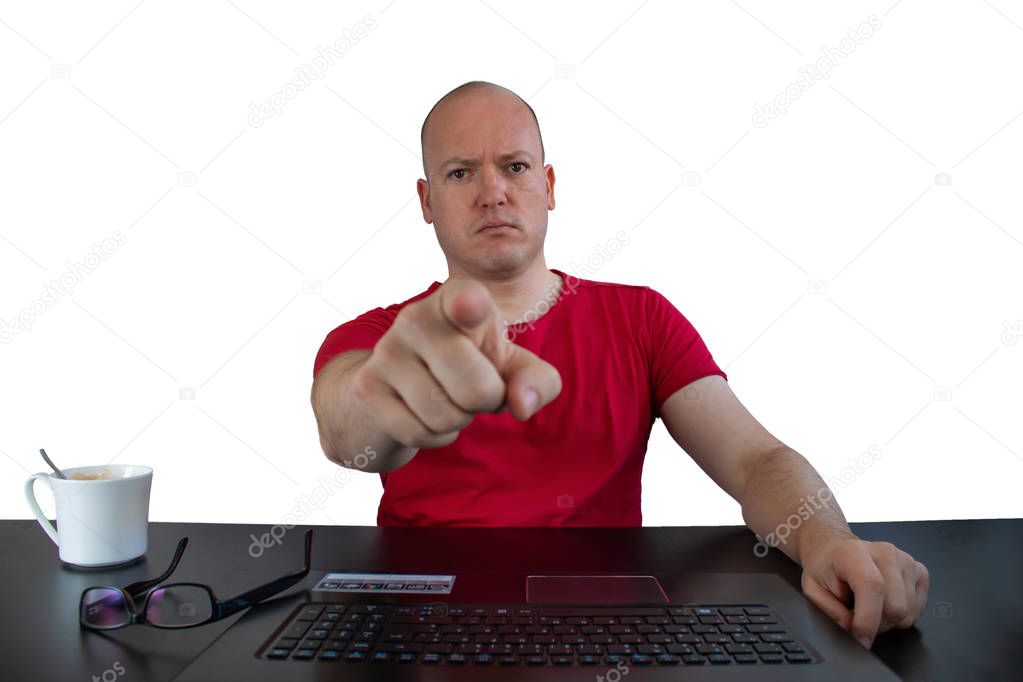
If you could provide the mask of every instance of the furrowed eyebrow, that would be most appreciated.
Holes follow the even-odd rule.
[[[452,157],[443,163],[441,167],[442,169],[454,164],[461,166],[473,167],[477,167],[480,163],[479,159],[472,159],[461,157]],[[530,161],[533,161],[533,155],[524,150],[517,150],[497,156],[497,160],[500,162],[508,161],[519,157],[523,157]]]

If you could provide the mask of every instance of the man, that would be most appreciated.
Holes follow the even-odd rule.
[[[929,579],[926,567],[889,543],[861,541],[853,535],[825,483],[808,462],[769,433],[738,401],[695,328],[662,296],[649,288],[581,280],[547,267],[543,252],[548,210],[554,210],[554,169],[546,164],[539,127],[531,107],[510,90],[478,80],[453,89],[436,104],[424,121],[421,139],[425,178],[416,183],[425,222],[432,223],[449,267],[449,278],[404,302],[368,312],[330,332],[315,361],[312,401],[325,456],[342,465],[380,473],[385,487],[378,514],[379,524],[640,526],[640,476],[648,437],[655,418],[661,417],[672,436],[715,482],[741,504],[744,520],[760,538],[780,538],[783,526],[790,530],[779,547],[803,567],[802,588],[807,597],[869,648],[879,631],[912,626],[926,603]]]

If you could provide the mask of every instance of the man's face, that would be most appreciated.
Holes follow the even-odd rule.
[[[514,96],[498,91],[473,91],[443,102],[435,110],[427,127],[424,149],[429,181],[420,180],[417,184],[425,221],[434,224],[439,243],[453,272],[478,276],[513,275],[523,272],[541,255],[547,227],[547,211],[554,208],[554,174],[551,165],[541,167],[539,134],[531,114]],[[485,228],[489,223],[507,223],[511,227]]]

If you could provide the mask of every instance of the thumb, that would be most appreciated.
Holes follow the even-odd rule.
[[[506,394],[506,402],[513,416],[520,421],[527,420],[541,408],[555,399],[561,393],[562,383],[560,374],[555,367],[524,348],[513,343],[508,343],[509,356],[504,366],[498,368],[507,387]]]

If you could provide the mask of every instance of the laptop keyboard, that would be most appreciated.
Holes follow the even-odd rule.
[[[592,666],[625,664],[641,666],[807,664],[821,660],[787,631],[768,606],[760,605],[686,605],[659,607],[539,607],[436,604],[423,605],[307,603],[289,617],[268,646],[256,653],[265,658],[350,664],[377,663],[442,666]]]

